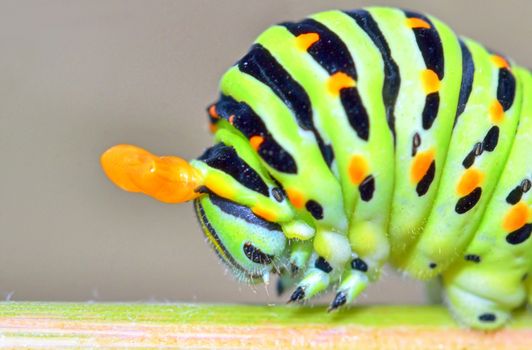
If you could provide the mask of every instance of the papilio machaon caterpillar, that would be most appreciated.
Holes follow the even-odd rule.
[[[280,274],[280,288],[296,287],[289,301],[304,301],[335,286],[337,292],[329,308],[333,310],[354,300],[370,282],[377,280],[382,267],[386,262],[424,281],[441,275],[449,307],[458,320],[473,328],[488,329],[500,327],[511,317],[511,311],[532,300],[532,279],[527,277],[532,268],[531,201],[532,76],[529,71],[474,41],[456,36],[447,26],[432,16],[391,8],[372,8],[353,11],[332,11],[316,13],[301,22],[275,24],[260,35],[247,54],[224,74],[221,80],[219,100],[207,109],[217,144],[189,163],[177,157],[158,157],[132,145],[117,145],[102,155],[102,166],[111,180],[127,191],[142,192],[168,203],[193,200],[201,226],[216,252],[240,281],[257,282],[269,278],[270,273]]]

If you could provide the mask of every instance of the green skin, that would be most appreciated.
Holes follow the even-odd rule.
[[[495,329],[505,324],[515,309],[532,300],[530,280],[523,277],[532,270],[532,238],[515,245],[507,244],[503,221],[513,206],[504,200],[512,190],[532,174],[532,163],[529,153],[532,135],[532,75],[526,70],[510,64],[516,80],[515,99],[499,124],[499,141],[494,152],[484,152],[475,158],[474,168],[483,174],[481,198],[474,208],[459,216],[454,206],[462,196],[456,190],[458,182],[465,172],[462,162],[475,144],[482,140],[494,122],[490,118],[490,104],[496,99],[499,68],[492,61],[492,55],[484,47],[468,39],[463,39],[471,53],[475,68],[472,90],[464,110],[453,129],[462,76],[462,56],[457,36],[444,24],[432,17],[428,17],[440,36],[445,64],[445,76],[439,83],[440,107],[433,126],[428,130],[420,128],[426,93],[419,73],[426,68],[412,29],[405,25],[405,12],[389,8],[368,8],[388,43],[392,55],[401,72],[401,84],[395,106],[396,146],[386,121],[382,90],[384,78],[383,59],[378,49],[352,18],[339,11],[320,12],[310,17],[326,26],[345,42],[357,66],[358,77],[356,85],[368,114],[371,127],[368,141],[361,140],[350,126],[339,98],[327,90],[328,73],[305,51],[295,46],[295,36],[283,26],[272,26],[256,39],[308,93],[312,105],[314,124],[326,143],[332,145],[335,156],[331,171],[324,162],[313,133],[300,129],[291,111],[269,87],[234,66],[222,77],[220,89],[223,94],[248,104],[262,120],[279,145],[291,154],[298,167],[297,175],[278,172],[260,158],[246,137],[225,119],[217,120],[216,140],[235,149],[239,157],[258,173],[269,188],[270,196],[265,196],[244,186],[231,176],[198,160],[191,163],[207,177],[214,174],[225,191],[209,187],[210,192],[196,200],[196,210],[209,241],[240,281],[253,282],[268,280],[270,273],[280,273],[283,287],[298,286],[305,294],[293,300],[306,300],[334,286],[348,304],[379,276],[382,266],[388,262],[416,278],[427,280],[441,275],[450,311],[466,326],[481,329]],[[425,195],[419,196],[410,177],[412,138],[417,132],[422,140],[418,153],[433,149],[436,165],[433,183]],[[269,230],[224,211],[212,203],[212,193],[241,205],[242,212],[258,206],[275,215],[271,220],[279,224],[279,230]],[[363,155],[378,185],[371,201],[361,201],[358,186],[349,179],[349,162],[353,154]],[[285,198],[280,202],[273,197],[272,190],[277,186],[272,177],[286,189],[297,190],[304,198],[316,200],[323,208],[323,219],[314,219],[305,208],[298,208]],[[273,257],[268,263],[251,261],[242,248],[249,242],[260,252]],[[527,222],[531,222],[532,190],[523,191],[519,204],[528,208]],[[315,266],[318,257],[325,259],[332,269],[329,273]],[[365,262],[368,271],[351,267],[355,257]],[[468,253],[481,256],[480,262],[463,259]]]

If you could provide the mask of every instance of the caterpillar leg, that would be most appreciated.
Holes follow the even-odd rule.
[[[444,282],[448,306],[457,320],[472,328],[488,330],[501,327],[510,319],[512,311],[522,305],[526,298],[526,289],[522,280],[522,273],[514,273],[505,269],[498,271],[482,271],[474,268],[462,268],[457,271],[444,274]]]
[[[343,235],[335,232],[324,230],[318,230],[314,239],[313,244],[314,253],[309,266],[305,272],[303,279],[299,282],[296,289],[290,298],[289,302],[304,300],[308,299],[324,291],[328,288],[332,281],[336,281],[343,267],[352,255],[348,239]]]
[[[290,241],[290,249],[291,249],[289,261],[286,267],[285,267],[280,271],[280,275],[276,287],[278,296],[282,295],[286,290],[294,286],[300,278],[302,272],[306,266],[310,258],[313,251],[312,241]]]
[[[351,247],[357,256],[346,265],[344,273],[336,294],[329,308],[329,312],[343,305],[352,302],[362,291],[366,289],[370,281],[378,280],[382,267],[387,260],[389,255],[389,244],[387,236],[383,226],[366,220],[352,223],[349,233],[349,239]]]
[[[361,258],[354,258],[347,268],[342,278],[342,282],[338,288],[335,296],[329,307],[328,311],[332,311],[340,307],[353,301],[360,293],[366,289],[369,283],[369,279],[367,275],[368,267],[366,263]]]
[[[288,303],[307,300],[322,292],[326,291],[330,285],[338,276],[338,272],[322,257],[313,256],[310,267],[306,271],[302,279],[298,284],[295,290],[290,297]]]

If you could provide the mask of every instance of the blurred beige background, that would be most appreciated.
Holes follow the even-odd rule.
[[[386,4],[429,12],[450,24],[457,32],[482,41],[489,47],[510,55],[523,65],[531,67],[531,1],[261,1],[9,1],[1,0],[0,9],[0,297],[17,300],[116,301],[284,302],[275,296],[274,288],[241,286],[228,276],[205,242],[190,205],[164,205],[149,198],[122,192],[107,181],[99,167],[98,159],[101,152],[115,143],[134,143],[160,154],[174,154],[189,158],[197,156],[210,144],[205,107],[217,97],[217,82],[223,71],[242,56],[258,34],[270,25],[280,21],[300,19],[309,13],[332,8],[350,9],[373,4]],[[383,281],[373,287],[361,298],[362,302],[424,302],[422,285],[388,271]]]

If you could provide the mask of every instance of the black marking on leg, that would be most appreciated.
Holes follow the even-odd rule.
[[[432,261],[429,265],[430,270],[431,269],[435,269],[437,266],[437,264],[433,262]]]
[[[456,124],[458,119],[465,109],[468,100],[472,90],[475,69],[473,60],[470,52],[465,43],[461,40],[459,40],[461,48],[462,54],[462,77],[459,95],[459,99],[455,118],[453,128]]]
[[[359,190],[360,194],[362,200],[366,202],[370,201],[373,197],[373,194],[375,190],[375,180],[373,176],[374,175],[368,175],[362,182],[359,186]]]
[[[485,313],[478,316],[479,321],[484,322],[495,322],[496,320],[496,315],[492,313]]]
[[[413,137],[412,142],[412,157],[414,157],[417,153],[417,151],[419,147],[421,144],[421,138],[419,134],[419,133],[416,132]]]
[[[498,142],[499,136],[499,127],[497,126],[492,126],[486,135],[483,141],[483,149],[489,152],[492,152],[496,147]]]
[[[388,125],[392,133],[395,142],[396,137],[395,124],[395,116],[394,111],[401,81],[399,69],[391,54],[391,51],[385,38],[377,24],[370,13],[365,10],[358,10],[354,11],[344,12],[353,18],[359,26],[363,29],[373,42],[380,52],[384,63],[384,81],[382,93],[385,106]]]
[[[476,263],[480,263],[481,259],[479,255],[473,254],[469,254],[465,255],[465,261],[470,261]]]
[[[314,266],[318,269],[326,273],[330,273],[333,269],[329,263],[322,257],[321,256],[316,259]]]
[[[467,212],[471,209],[477,204],[481,197],[482,191],[481,187],[476,187],[472,192],[465,196],[460,198],[457,202],[455,207],[455,211],[459,214],[463,214]]]
[[[267,254],[263,252],[258,248],[253,245],[253,244],[249,242],[245,242],[243,246],[243,250],[247,258],[253,262],[259,264],[266,265],[271,264],[275,256]]]
[[[424,108],[422,114],[422,125],[425,130],[427,130],[431,128],[437,116],[439,107],[440,100],[438,92],[434,92],[427,95]]]
[[[497,92],[497,99],[503,108],[504,111],[507,111],[512,105],[514,100],[515,94],[516,83],[515,78],[508,68],[504,68],[499,69]]]
[[[368,271],[368,267],[367,263],[363,260],[359,258],[354,258],[351,263],[351,267],[353,270],[357,270],[362,272],[366,272]]]
[[[323,207],[317,202],[313,200],[308,200],[305,205],[306,208],[311,214],[315,219],[319,220],[323,219]]]
[[[509,204],[514,205],[518,203],[521,200],[523,192],[522,187],[520,184],[519,186],[517,186],[510,192],[506,198],[506,202]]]
[[[435,162],[435,160],[433,160],[429,167],[429,168],[426,173],[419,182],[416,187],[416,191],[418,195],[420,197],[426,194],[428,191],[432,182],[434,179],[436,167]]]
[[[506,241],[510,244],[515,245],[520,244],[526,241],[530,237],[532,230],[532,225],[531,223],[527,223],[520,228],[510,233],[506,236]]]
[[[335,296],[335,297],[332,302],[327,311],[330,312],[335,310],[339,307],[345,304],[347,300],[346,298],[346,294],[342,291],[339,291]]]
[[[292,294],[288,302],[289,303],[302,300],[305,296],[305,292],[303,288],[304,287],[298,286],[294,292]]]

